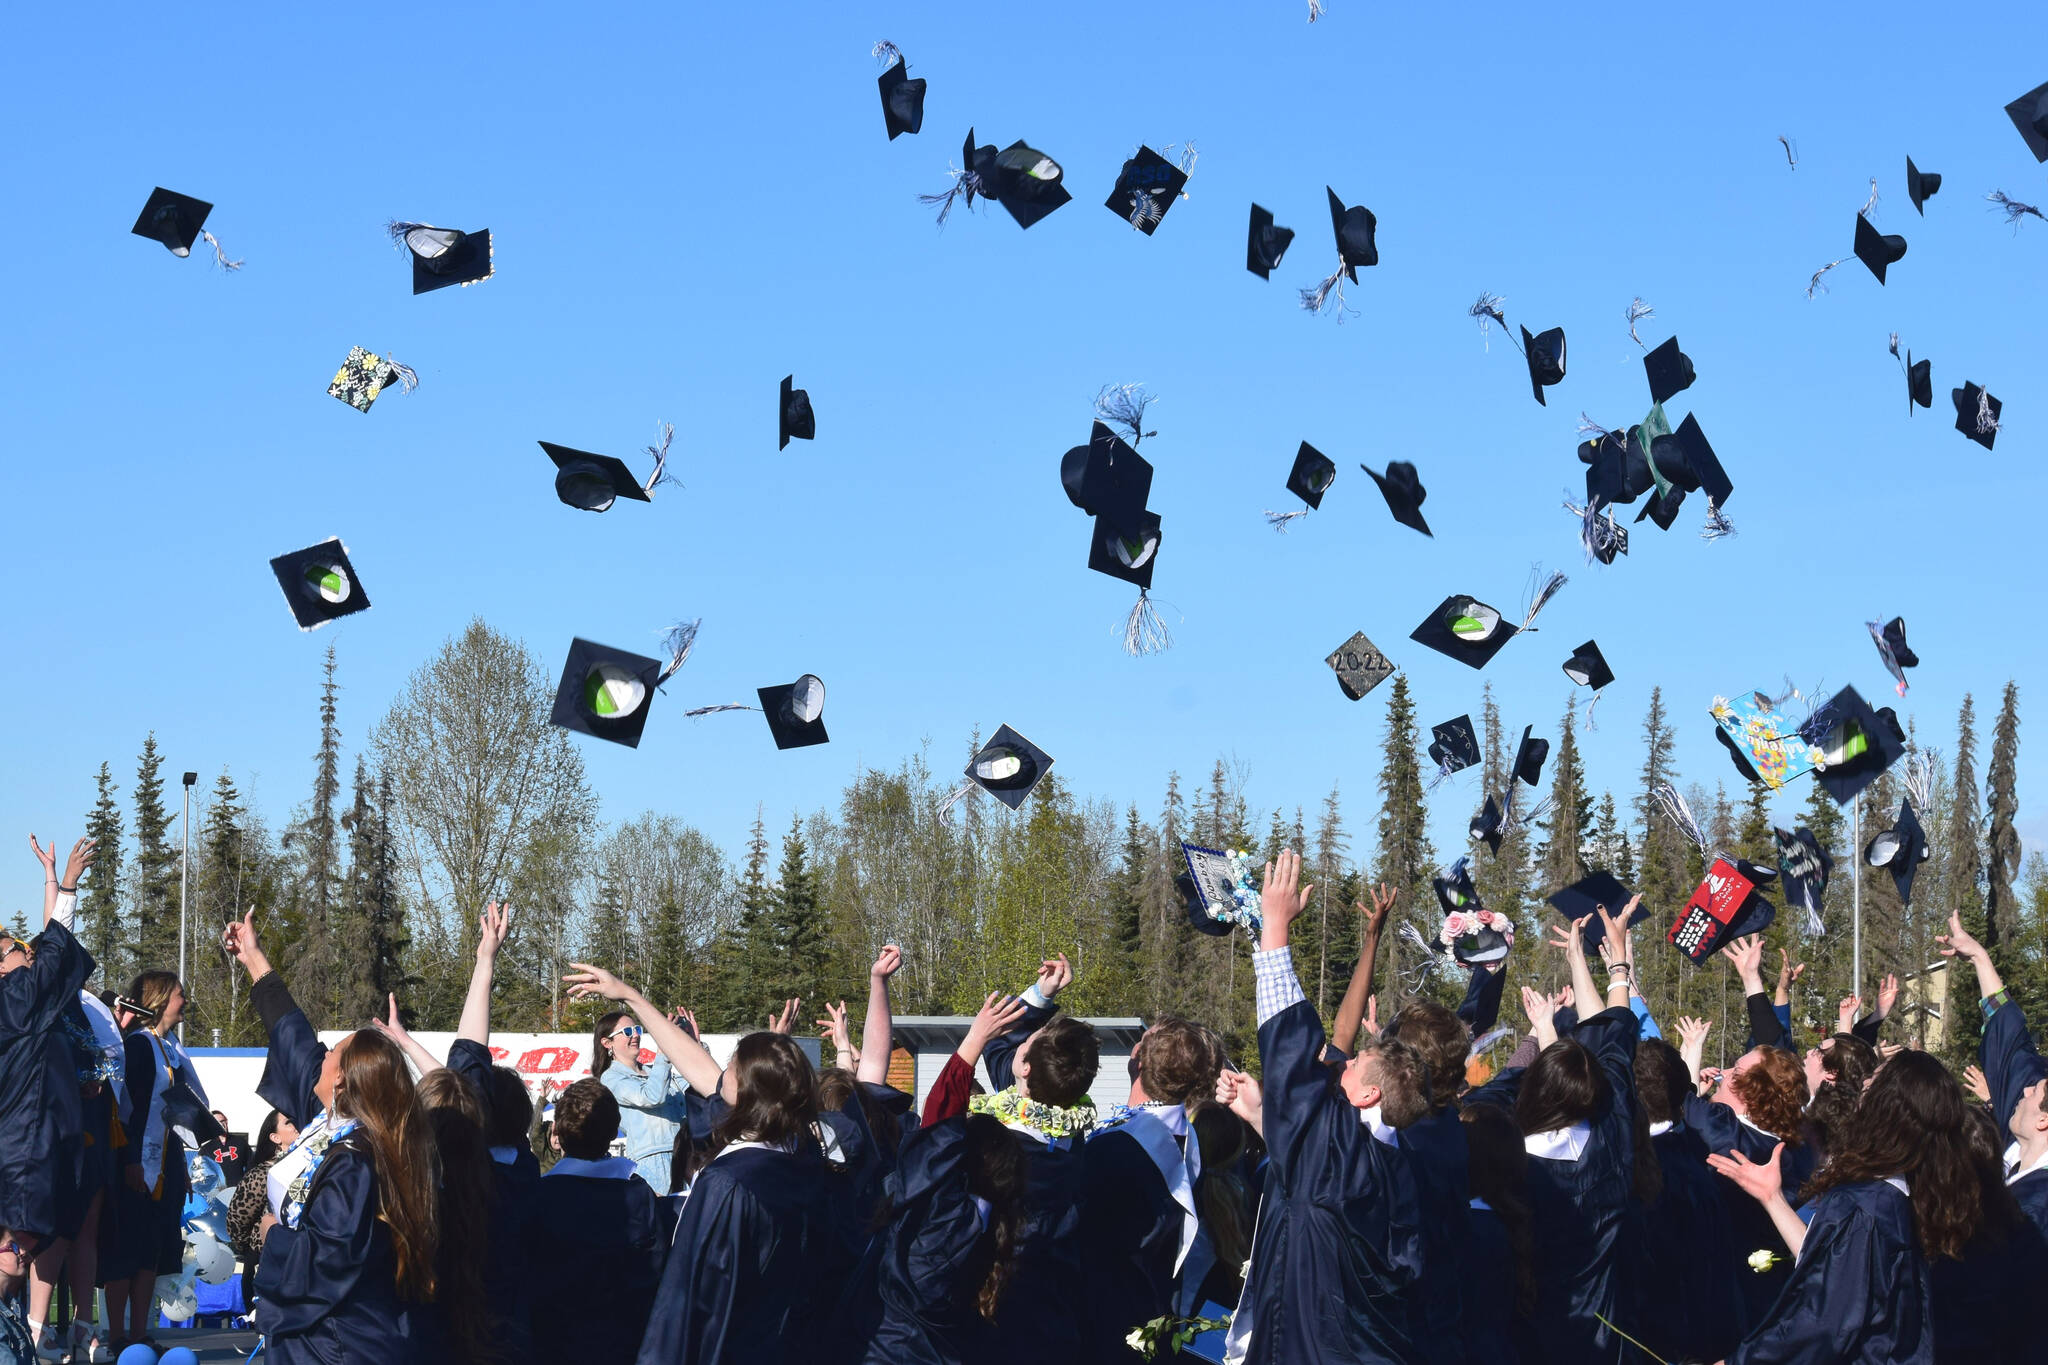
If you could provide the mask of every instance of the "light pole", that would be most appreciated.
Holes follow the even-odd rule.
[[[186,978],[187,917],[190,840],[190,805],[193,787],[197,779],[197,773],[188,771],[183,774],[183,850],[181,856],[180,883],[180,930],[178,960],[178,974],[181,984]],[[183,1027],[181,1022],[179,1029],[179,1038],[182,1043]]]

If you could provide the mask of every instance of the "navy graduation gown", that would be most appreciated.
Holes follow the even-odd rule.
[[[1082,1352],[1088,1286],[1081,1253],[1081,1227],[1086,1175],[1083,1158],[1073,1138],[1048,1143],[1032,1133],[1011,1132],[1028,1164],[1024,1220],[1017,1240],[1009,1283],[997,1311],[995,1349],[990,1359],[1025,1365],[1043,1365],[1047,1360],[1078,1358]]]
[[[1088,1293],[1086,1359],[1123,1364],[1140,1359],[1125,1343],[1125,1336],[1134,1328],[1174,1309],[1175,1263],[1185,1219],[1162,1174],[1139,1142],[1128,1133],[1112,1129],[1093,1135],[1080,1150],[1085,1175],[1080,1236]]]
[[[527,1228],[541,1171],[529,1146],[521,1144],[512,1163],[491,1161],[491,1199],[483,1280],[492,1318],[491,1331],[505,1365],[517,1365],[533,1357],[531,1305],[542,1300],[531,1294],[532,1266]],[[489,1075],[494,1064],[487,1046],[460,1037],[450,1044],[447,1067],[468,1082],[484,1110],[486,1132],[491,1126]],[[559,1259],[558,1253],[550,1249],[549,1257]]]
[[[637,1359],[640,1365],[773,1365],[815,1354],[820,1302],[837,1290],[821,1274],[833,1235],[823,1158],[807,1145],[792,1153],[757,1147],[723,1152],[700,1173],[685,1204]]]
[[[1576,1161],[1531,1155],[1527,1185],[1532,1214],[1538,1299],[1531,1333],[1540,1358],[1554,1365],[1620,1362],[1635,1351],[1599,1321],[1601,1317],[1638,1337],[1639,1316],[1623,1291],[1624,1259],[1635,1251],[1630,1211],[1634,1146],[1634,1051],[1641,1023],[1627,1006],[1611,1007],[1576,1024],[1570,1035],[1590,1050],[1611,1087],[1609,1105],[1590,1120],[1587,1143]],[[1470,1094],[1467,1103],[1492,1102],[1512,1107],[1524,1072],[1516,1067]]]
[[[79,1133],[82,1120],[76,1072],[70,1046],[56,1025],[67,1006],[76,1008],[79,991],[96,966],[92,957],[61,922],[53,919],[45,926],[43,942],[34,962],[0,977],[0,1225],[45,1237],[57,1232],[53,1179],[57,1144]]]
[[[331,1145],[309,1189],[298,1229],[274,1224],[264,1241],[256,1275],[256,1325],[266,1338],[266,1357],[280,1365],[396,1365],[419,1358],[409,1337],[406,1313],[396,1294],[396,1258],[388,1227],[378,1217],[379,1199],[372,1157],[354,1134]]]
[[[1640,1339],[1662,1359],[1720,1360],[1741,1338],[1745,1318],[1736,1269],[1743,1261],[1736,1254],[1728,1215],[1699,1136],[1680,1124],[1651,1138],[1663,1178],[1659,1198],[1643,1210],[1637,1321]]]
[[[637,1174],[621,1178],[555,1173],[539,1180],[532,1195],[527,1233],[546,1253],[545,1263],[535,1268],[530,1282],[517,1291],[522,1299],[547,1306],[532,1319],[533,1358],[540,1361],[630,1362],[638,1354],[669,1247],[672,1227],[661,1198]]]
[[[2048,1346],[2041,1342],[2036,1297],[2048,1279],[2048,1261],[2044,1261],[2040,1238],[2030,1223],[2017,1235],[1995,1243],[1981,1231],[1965,1246],[1961,1260],[1942,1258],[1929,1265],[1934,1359],[1941,1365],[2000,1365],[2048,1358]]]
[[[1812,1201],[1813,1215],[1799,1260],[1777,1302],[1730,1356],[1728,1365],[1931,1365],[1934,1356],[1928,1267],[1918,1247],[1909,1197],[1882,1180],[1827,1189]]]
[[[973,1365],[991,1358],[996,1350],[993,1327],[978,1311],[978,1294],[994,1259],[993,1240],[970,1192],[965,1164],[965,1119],[956,1118],[918,1129],[904,1139],[897,1167],[885,1182],[893,1213],[876,1243],[864,1281],[879,1304],[879,1320],[865,1339],[862,1365]]]
[[[1400,1132],[1400,1140],[1413,1166],[1422,1216],[1423,1270],[1417,1291],[1423,1336],[1432,1365],[1460,1365],[1469,1358],[1464,1331],[1464,1248],[1469,1240],[1470,1190],[1468,1146],[1458,1106],[1454,1105],[1421,1119]]]
[[[1247,1359],[1252,1365],[1351,1365],[1355,1362],[1410,1362],[1427,1358],[1416,1342],[1415,1285],[1422,1272],[1421,1215],[1412,1164],[1401,1151],[1378,1140],[1320,1063],[1326,1036],[1310,1002],[1298,1001],[1270,1017],[1258,1031],[1264,1083],[1263,1118],[1269,1158],[1254,1242],[1252,1274],[1239,1312],[1251,1310]]]
[[[252,985],[250,999],[266,1026],[268,1040],[264,1068],[257,1085],[257,1095],[288,1118],[301,1130],[325,1110],[314,1091],[327,1050],[293,999],[281,976],[273,970]]]
[[[1744,1303],[1744,1331],[1762,1320],[1792,1275],[1792,1259],[1768,1212],[1729,1178],[1713,1174],[1728,1216],[1732,1246],[1733,1269]],[[1699,1135],[1709,1152],[1728,1155],[1738,1151],[1754,1163],[1766,1163],[1781,1139],[1743,1123],[1727,1105],[1689,1094],[1684,1101],[1684,1123]],[[1817,1144],[1810,1131],[1806,1141],[1796,1146],[1786,1142],[1780,1160],[1781,1186],[1788,1202],[1796,1208],[1801,1204],[1800,1191],[1817,1165]],[[1769,1250],[1781,1258],[1771,1270],[1759,1273],[1748,1268],[1747,1257],[1759,1250]]]
[[[1461,1259],[1475,1290],[1465,1300],[1464,1345],[1469,1360],[1487,1365],[1520,1365],[1537,1359],[1527,1341],[1529,1326],[1516,1314],[1517,1282],[1512,1246],[1500,1216],[1489,1208],[1468,1208],[1467,1235]]]

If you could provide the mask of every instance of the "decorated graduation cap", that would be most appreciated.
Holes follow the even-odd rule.
[[[1862,211],[1858,213],[1856,223],[1853,252],[1882,284],[1886,283],[1886,269],[1904,257],[1908,248],[1906,240],[1901,234],[1880,234]]]
[[[806,673],[793,683],[756,689],[758,699],[778,750],[827,743],[828,737],[822,717],[826,687],[816,675]]]
[[[1850,685],[1815,710],[1799,731],[1818,753],[1816,778],[1839,806],[1847,803],[1904,756],[1904,736],[1891,709],[1873,710]]]
[[[1652,797],[1674,826],[1700,850],[1708,871],[1666,934],[1668,939],[1698,965],[1732,939],[1764,931],[1775,919],[1775,908],[1758,893],[1758,888],[1776,880],[1777,870],[1715,853],[1684,799],[1668,781],[1653,788]]]
[[[992,739],[973,755],[964,772],[971,783],[989,792],[1010,809],[1015,810],[1048,772],[1055,760],[1006,724],[1001,726]]]
[[[1899,334],[1895,332],[1890,335],[1889,352],[1898,360],[1907,385],[1909,404],[1909,417],[1913,406],[1932,408],[1931,362],[1927,359],[1913,360],[1909,347],[1902,358],[1900,351]]]
[[[1887,868],[1902,902],[1909,905],[1917,865],[1927,860],[1931,853],[1911,800],[1903,799],[1893,827],[1877,834],[1866,845],[1863,855],[1867,866]]]
[[[1139,597],[1125,621],[1123,646],[1126,652],[1138,657],[1159,652],[1171,646],[1171,637],[1149,600],[1149,592],[1161,538],[1161,517],[1148,510],[1129,520],[1098,515],[1093,525],[1088,568],[1139,586]]]
[[[1513,765],[1514,776],[1520,781],[1532,787],[1540,785],[1542,768],[1550,753],[1549,740],[1533,736],[1533,725],[1525,728]]]
[[[1396,521],[1433,538],[1433,534],[1420,509],[1427,496],[1427,490],[1421,483],[1414,463],[1404,461],[1391,461],[1384,474],[1361,464],[1361,468],[1373,478]]]
[[[781,381],[778,414],[779,449],[784,449],[792,438],[810,440],[815,438],[815,419],[807,390],[794,388],[792,375],[788,375]]]
[[[1662,404],[1678,393],[1690,388],[1695,381],[1696,375],[1692,360],[1679,349],[1677,337],[1673,336],[1644,355],[1644,365],[1653,403]]]
[[[1480,901],[1470,875],[1468,858],[1461,857],[1447,868],[1440,869],[1432,880],[1432,887],[1441,909],[1447,914],[1458,910],[1478,907]]]
[[[1411,634],[1410,639],[1475,669],[1484,667],[1518,630],[1504,619],[1498,610],[1470,596],[1460,594],[1445,598]]]
[[[1448,873],[1435,879],[1434,884],[1441,905],[1445,905],[1445,917],[1434,942],[1428,945],[1433,952],[1449,951],[1457,962],[1469,966],[1500,962],[1510,954],[1514,937],[1514,926],[1508,916],[1485,908],[1473,892],[1465,861],[1462,857]],[[1447,895],[1461,898],[1455,907],[1447,903]]]
[[[1596,693],[1614,680],[1614,676],[1596,642],[1590,639],[1577,647],[1561,667],[1575,685],[1588,687]]]
[[[1543,390],[1562,381],[1566,373],[1566,339],[1563,327],[1553,327],[1533,336],[1524,325],[1521,329],[1523,350],[1536,402],[1548,406]]]
[[[418,385],[418,376],[412,369],[387,356],[382,358],[357,345],[352,348],[328,388],[329,395],[343,401],[359,411],[367,413],[383,390],[395,384],[402,393],[411,393]]]
[[[608,510],[619,497],[651,503],[651,492],[656,483],[663,481],[663,463],[658,461],[654,473],[644,486],[623,461],[615,457],[569,448],[545,441],[537,442],[557,466],[555,486],[559,501],[573,508],[600,513]]]
[[[1430,759],[1438,765],[1439,779],[1479,764],[1480,758],[1478,739],[1469,715],[1461,715],[1452,720],[1432,726],[1433,739],[1427,750]]]
[[[1955,429],[1988,450],[1993,449],[1997,432],[2001,427],[2002,403],[1977,384],[1966,381],[1965,385],[1951,392],[1957,415]]]
[[[1260,893],[1255,883],[1250,856],[1238,850],[1226,853],[1185,842],[1180,845],[1189,871],[1176,879],[1191,927],[1210,937],[1224,937],[1237,927],[1256,939],[1262,927]]]
[[[1468,830],[1468,838],[1475,841],[1484,841],[1492,854],[1497,856],[1505,833],[1502,809],[1493,794],[1489,792],[1485,796],[1481,809],[1472,816]]]
[[[1874,621],[1865,622],[1882,661],[1895,680],[1897,694],[1902,697],[1907,693],[1908,685],[1903,669],[1918,666],[1917,654],[1907,645],[1905,624],[1902,617],[1896,617],[1882,625]]]
[[[1277,226],[1271,212],[1254,203],[1250,210],[1247,244],[1247,269],[1269,281],[1271,270],[1278,268],[1295,234],[1293,229]]]
[[[1281,513],[1268,509],[1264,514],[1268,523],[1277,531],[1285,533],[1293,520],[1306,515],[1309,510],[1319,509],[1324,494],[1333,483],[1337,471],[1334,462],[1306,441],[1301,441],[1286,483],[1287,490],[1302,499],[1308,505],[1304,510]]]
[[[1730,698],[1716,697],[1709,711],[1717,725],[1717,738],[1728,751],[1739,773],[1749,782],[1760,782],[1773,791],[1780,789],[1794,779],[1816,769],[1823,759],[1820,751],[1806,738],[1797,722],[1777,709],[1779,701],[1760,691],[1752,691]]]
[[[2048,162],[2048,84],[2043,84],[2007,104],[2005,110],[2038,162]]]
[[[656,690],[663,676],[661,661],[577,638],[573,638],[557,690],[551,724],[631,748],[638,746]]]
[[[1301,290],[1301,306],[1308,311],[1321,313],[1333,298],[1341,315],[1344,308],[1342,281],[1357,282],[1356,268],[1377,266],[1379,259],[1376,244],[1376,216],[1364,206],[1346,207],[1331,187],[1326,187],[1338,257],[1337,268],[1315,287]]]
[[[921,128],[927,83],[924,78],[907,78],[907,61],[900,49],[892,42],[885,40],[874,45],[872,55],[888,63],[877,80],[887,133],[892,141],[901,134],[917,134]]]
[[[1592,916],[1589,923],[1581,929],[1581,940],[1589,954],[1595,954],[1605,931],[1596,911],[1604,907],[1611,917],[1619,917],[1634,894],[1607,870],[1596,870],[1547,897],[1547,901],[1569,922]],[[1648,917],[1648,911],[1639,905],[1626,922],[1630,927]]]
[[[1826,931],[1821,912],[1827,885],[1833,871],[1833,860],[1809,827],[1800,826],[1790,833],[1774,826],[1773,835],[1787,908],[1797,907],[1805,913],[1805,932],[1810,937],[1818,937]]]
[[[1093,423],[1089,443],[1069,449],[1061,460],[1061,482],[1070,501],[1085,514],[1119,520],[1133,520],[1145,511],[1152,482],[1153,466],[1099,419]]]
[[[963,165],[950,171],[954,183],[943,193],[920,195],[920,202],[938,206],[938,223],[943,226],[957,197],[963,197],[970,211],[977,196],[1000,202],[1022,229],[1027,229],[1072,199],[1063,183],[1063,170],[1057,161],[1019,141],[998,152],[992,144],[976,146],[974,129],[969,128],[962,150]]]
[[[1108,208],[1147,236],[1152,235],[1176,199],[1182,196],[1196,157],[1194,146],[1190,142],[1182,147],[1178,163],[1144,145],[1123,164],[1114,187],[1105,203]],[[1170,145],[1166,150],[1170,155],[1175,149]]]
[[[411,254],[413,289],[415,295],[455,285],[465,286],[490,278],[494,271],[492,239],[489,229],[472,232],[407,221],[391,221],[385,227],[394,244],[403,245]]]
[[[1905,179],[1909,198],[1916,210],[1924,217],[1924,202],[1938,193],[1942,183],[1942,176],[1938,173],[1921,172],[1909,154],[1906,159]]]
[[[335,619],[369,609],[371,604],[339,538],[331,538],[318,544],[271,559],[271,566],[301,631],[311,631]]]
[[[214,250],[216,264],[224,270],[238,270],[244,262],[228,260],[217,239],[203,228],[213,204],[157,186],[152,192],[132,229],[132,234],[160,242],[176,257],[186,258],[196,240],[204,239]]]
[[[1345,695],[1353,701],[1360,700],[1395,671],[1392,664],[1361,630],[1356,633],[1330,654],[1324,661],[1334,672]]]

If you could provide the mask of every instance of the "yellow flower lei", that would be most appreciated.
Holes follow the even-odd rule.
[[[971,1113],[989,1115],[1007,1124],[1018,1124],[1050,1137],[1061,1138],[1082,1136],[1096,1125],[1096,1107],[1086,1102],[1066,1107],[1048,1105],[1029,1099],[1013,1086],[991,1095],[970,1096],[969,1109]]]

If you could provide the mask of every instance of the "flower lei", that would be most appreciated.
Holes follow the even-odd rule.
[[[1262,925],[1260,894],[1253,884],[1253,861],[1250,855],[1241,850],[1232,849],[1227,855],[1231,872],[1231,902],[1228,906],[1218,905],[1209,908],[1213,918],[1236,925],[1255,935],[1260,932]]]
[[[59,1016],[59,1025],[73,1053],[78,1084],[82,1088],[109,1081],[122,1074],[123,1064],[109,1055],[93,1032],[91,1024],[80,1015],[75,1016],[67,1012]]]
[[[977,1095],[969,1098],[970,1113],[989,1115],[1004,1123],[1022,1126],[1047,1137],[1059,1138],[1083,1136],[1095,1126],[1098,1111],[1092,1104],[1084,1103],[1066,1107],[1048,1105],[1029,1099],[1014,1086],[991,1095]]]
[[[1439,937],[1444,947],[1454,947],[1459,939],[1474,935],[1484,929],[1490,929],[1500,933],[1506,944],[1511,947],[1514,939],[1514,925],[1507,915],[1483,909],[1475,912],[1454,912],[1446,918]]]
[[[1146,1110],[1167,1107],[1164,1101],[1153,1101],[1140,1105],[1120,1104],[1102,1112],[1093,1125],[1093,1131],[1099,1132],[1120,1126],[1126,1122],[1135,1114]]]
[[[1163,1346],[1170,1346],[1173,1354],[1179,1354],[1198,1334],[1230,1327],[1230,1320],[1197,1316],[1189,1318],[1168,1314],[1154,1319],[1128,1333],[1125,1339],[1126,1345],[1149,1360],[1155,1359]]]
[[[309,1191],[315,1175],[325,1160],[333,1144],[354,1131],[358,1125],[356,1119],[345,1119],[312,1136],[304,1144],[310,1158],[304,1168],[289,1185],[282,1203],[281,1220],[288,1228],[296,1229],[300,1223]]]

